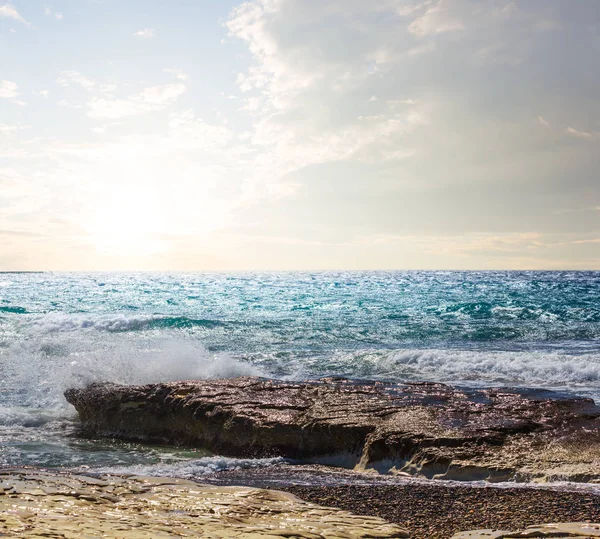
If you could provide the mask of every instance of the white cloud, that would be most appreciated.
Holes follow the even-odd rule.
[[[461,30],[465,30],[465,25],[459,15],[453,12],[453,8],[457,4],[453,4],[447,0],[440,0],[432,6],[427,8],[425,12],[414,20],[409,27],[410,32],[419,37],[424,37],[429,35]]]
[[[159,86],[149,87],[137,94],[125,99],[99,98],[95,97],[88,104],[88,117],[96,119],[117,119],[125,117],[143,114],[148,112],[162,110],[174,104],[180,96],[184,94],[188,88],[183,84],[167,84]]]
[[[572,243],[580,245],[581,244],[596,244],[600,243],[600,238],[591,238],[593,239],[577,240],[572,242]]]
[[[0,18],[10,18],[20,22],[29,26],[29,24],[19,13],[16,8],[9,4],[4,4],[6,5],[0,6]]]
[[[73,70],[67,71],[62,71],[59,78],[57,79],[57,83],[64,87],[69,87],[74,84],[80,86],[86,90],[90,91],[94,89],[96,85],[95,81],[85,76],[78,72]]]
[[[0,98],[15,98],[18,94],[18,88],[17,84],[11,81],[1,80],[0,83]]]
[[[156,33],[154,29],[150,28],[145,28],[135,32],[133,35],[136,37],[143,38],[150,38],[155,37]]]
[[[389,64],[407,59],[415,39],[405,26],[407,40],[405,49],[394,41],[399,33],[397,24],[384,32],[376,25],[383,11],[394,11],[393,2],[377,2],[373,5],[353,2],[349,13],[346,2],[335,1],[319,6],[286,1],[257,0],[243,4],[234,10],[227,24],[230,34],[246,42],[255,62],[245,72],[238,75],[238,88],[247,96],[241,109],[252,114],[255,126],[250,141],[259,150],[248,183],[248,197],[279,196],[293,192],[290,183],[285,183],[285,176],[309,166],[351,160],[367,163],[404,160],[416,153],[407,136],[427,125],[429,112],[425,104],[400,98],[391,100],[379,95],[380,80],[372,66],[378,55]],[[332,32],[323,30],[319,25],[327,26],[325,14],[342,18],[343,24]],[[289,39],[289,21],[294,21],[296,40]],[[378,115],[372,117],[374,101],[379,101]],[[347,22],[350,12],[353,22]]]
[[[566,133],[574,137],[586,139],[589,139],[593,137],[593,133],[578,130],[572,127],[567,127],[566,129]]]
[[[471,233],[460,235],[441,235],[437,236],[421,235],[384,235],[362,236],[357,237],[354,242],[358,244],[386,245],[417,244],[423,251],[436,254],[448,254],[475,255],[482,252],[492,251],[512,253],[516,250],[529,250],[544,247],[546,240],[543,234],[536,232],[518,232],[504,234],[482,233]]]
[[[170,74],[174,75],[178,80],[185,81],[189,80],[189,76],[187,73],[180,69],[172,68],[165,68],[163,71]]]
[[[22,125],[18,125],[0,124],[0,134],[6,135],[14,133],[20,130],[26,129],[30,126]]]
[[[182,113],[173,114],[169,122],[169,136],[178,148],[183,149],[203,148],[204,149],[224,147],[234,139],[234,134],[230,129],[223,125],[216,125],[207,123],[197,118],[195,114],[191,109]]]
[[[19,182],[33,182],[25,191],[47,212],[30,217],[40,230],[48,216],[65,217],[78,224],[87,243],[142,252],[145,244],[165,245],[164,232],[190,238],[191,256],[199,261],[198,237],[238,222],[243,231],[234,245],[245,242],[247,228],[263,243],[287,243],[299,246],[348,243],[359,233],[369,236],[361,260],[389,244],[388,258],[373,258],[373,265],[422,264],[403,260],[405,243],[442,262],[460,257],[475,266],[490,253],[506,259],[515,251],[538,253],[549,240],[524,231],[589,226],[596,214],[559,216],[553,213],[557,206],[597,206],[592,183],[598,178],[586,166],[596,162],[592,145],[568,137],[598,137],[568,125],[595,126],[596,96],[586,93],[597,76],[577,63],[573,50],[590,51],[595,45],[588,33],[581,32],[581,46],[561,50],[550,33],[536,32],[536,23],[561,14],[560,0],[539,3],[467,0],[326,0],[317,3],[292,0],[248,0],[233,11],[227,24],[233,65],[242,65],[236,87],[216,86],[213,95],[222,96],[215,102],[196,96],[198,111],[180,111],[189,75],[177,67],[192,65],[187,57],[160,66],[153,74],[136,70],[116,88],[97,74],[104,60],[84,75],[73,71],[62,73],[58,82],[79,92],[51,88],[54,102],[65,97],[64,107],[86,106],[89,131],[74,143],[21,137],[14,126],[5,126],[0,152],[21,160]],[[135,117],[117,129],[110,120]],[[329,264],[340,263],[333,250],[327,251]],[[304,259],[307,250],[297,251],[292,260]],[[249,55],[238,55],[239,44],[248,49]],[[52,193],[38,191],[43,184],[52,187]],[[169,256],[166,264],[178,265],[178,258]],[[558,54],[565,62],[545,62]],[[124,199],[113,201],[116,188]],[[174,57],[168,42],[163,52]],[[357,259],[355,245],[350,245],[351,256]]]
[[[33,92],[34,94],[40,96],[44,98],[47,98],[49,94],[49,91],[44,89],[45,90],[35,91]]]
[[[56,12],[51,9],[52,8],[46,7],[44,11],[45,15],[48,16],[52,16],[58,20],[62,20],[63,18],[63,14],[60,12]]]
[[[158,107],[162,108],[175,102],[186,90],[186,86],[183,84],[167,84],[165,85],[149,87],[143,90],[134,99],[134,100],[152,107]]]

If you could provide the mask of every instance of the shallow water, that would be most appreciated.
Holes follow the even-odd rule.
[[[330,375],[399,381],[433,380],[475,387],[498,385],[545,388],[600,398],[600,272],[325,272],[317,273],[205,274],[0,274],[0,466],[32,465],[125,471],[136,467],[187,466],[200,476],[230,469],[268,467],[277,461],[251,462],[209,456],[135,445],[77,439],[74,411],[61,395],[66,388],[102,380],[124,383],[144,383],[170,380],[255,375],[298,380]]]

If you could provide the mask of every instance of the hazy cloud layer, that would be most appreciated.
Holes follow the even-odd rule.
[[[0,245],[18,267],[191,269],[424,268],[599,268],[600,208],[600,104],[599,100],[600,6],[595,1],[529,0],[372,0],[252,0],[221,11],[215,6],[172,7],[167,14],[160,3],[150,2],[143,18],[132,9],[121,12],[115,29],[97,49],[85,51],[85,63],[75,50],[50,51],[53,69],[33,78],[15,66],[1,73],[0,171],[0,231]],[[22,32],[45,34],[46,26],[63,27],[71,18],[70,12],[38,9],[40,17],[7,5],[0,9],[0,17],[33,24]],[[78,11],[85,33],[94,31],[97,18],[106,11]],[[14,46],[21,63],[33,62],[29,54]],[[12,33],[0,29],[0,37],[10,44]]]

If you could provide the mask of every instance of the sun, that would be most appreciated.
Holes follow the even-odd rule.
[[[167,224],[164,220],[164,209],[160,207],[155,197],[148,193],[134,189],[123,188],[114,192],[104,200],[97,200],[92,211],[86,228],[91,242],[98,252],[114,256],[135,256],[155,254],[163,250],[164,244],[162,237]]]

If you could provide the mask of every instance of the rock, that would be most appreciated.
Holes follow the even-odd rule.
[[[114,437],[127,440],[201,447],[224,456],[245,457],[265,457],[280,456],[319,462],[332,455],[346,466],[362,471],[370,469],[385,473],[397,473],[439,479],[501,481],[566,479],[578,481],[600,481],[600,410],[590,398],[562,398],[545,391],[505,389],[467,390],[432,383],[410,384],[358,383],[340,379],[330,379],[317,382],[293,383],[255,378],[239,378],[226,380],[175,382],[132,387],[107,384],[94,384],[82,389],[69,389],[64,396],[78,410],[84,431],[89,435]]]
[[[557,524],[548,524],[540,526],[530,526],[523,530],[512,532],[504,531],[482,530],[458,533],[454,535],[451,539],[505,539],[528,538],[536,538],[551,537],[557,539],[566,539],[576,537],[591,539],[595,537],[600,537],[600,524],[578,523],[559,523]]]
[[[6,488],[0,492],[0,535],[34,538],[58,537],[68,539],[99,537],[124,539],[189,537],[250,539],[266,537],[273,539],[283,538],[314,539],[407,538],[410,534],[399,527],[376,517],[361,517],[341,510],[327,508],[305,502],[287,493],[243,487],[213,487],[176,479],[140,477],[92,477],[64,474],[52,474],[30,470],[0,471],[0,479]]]

